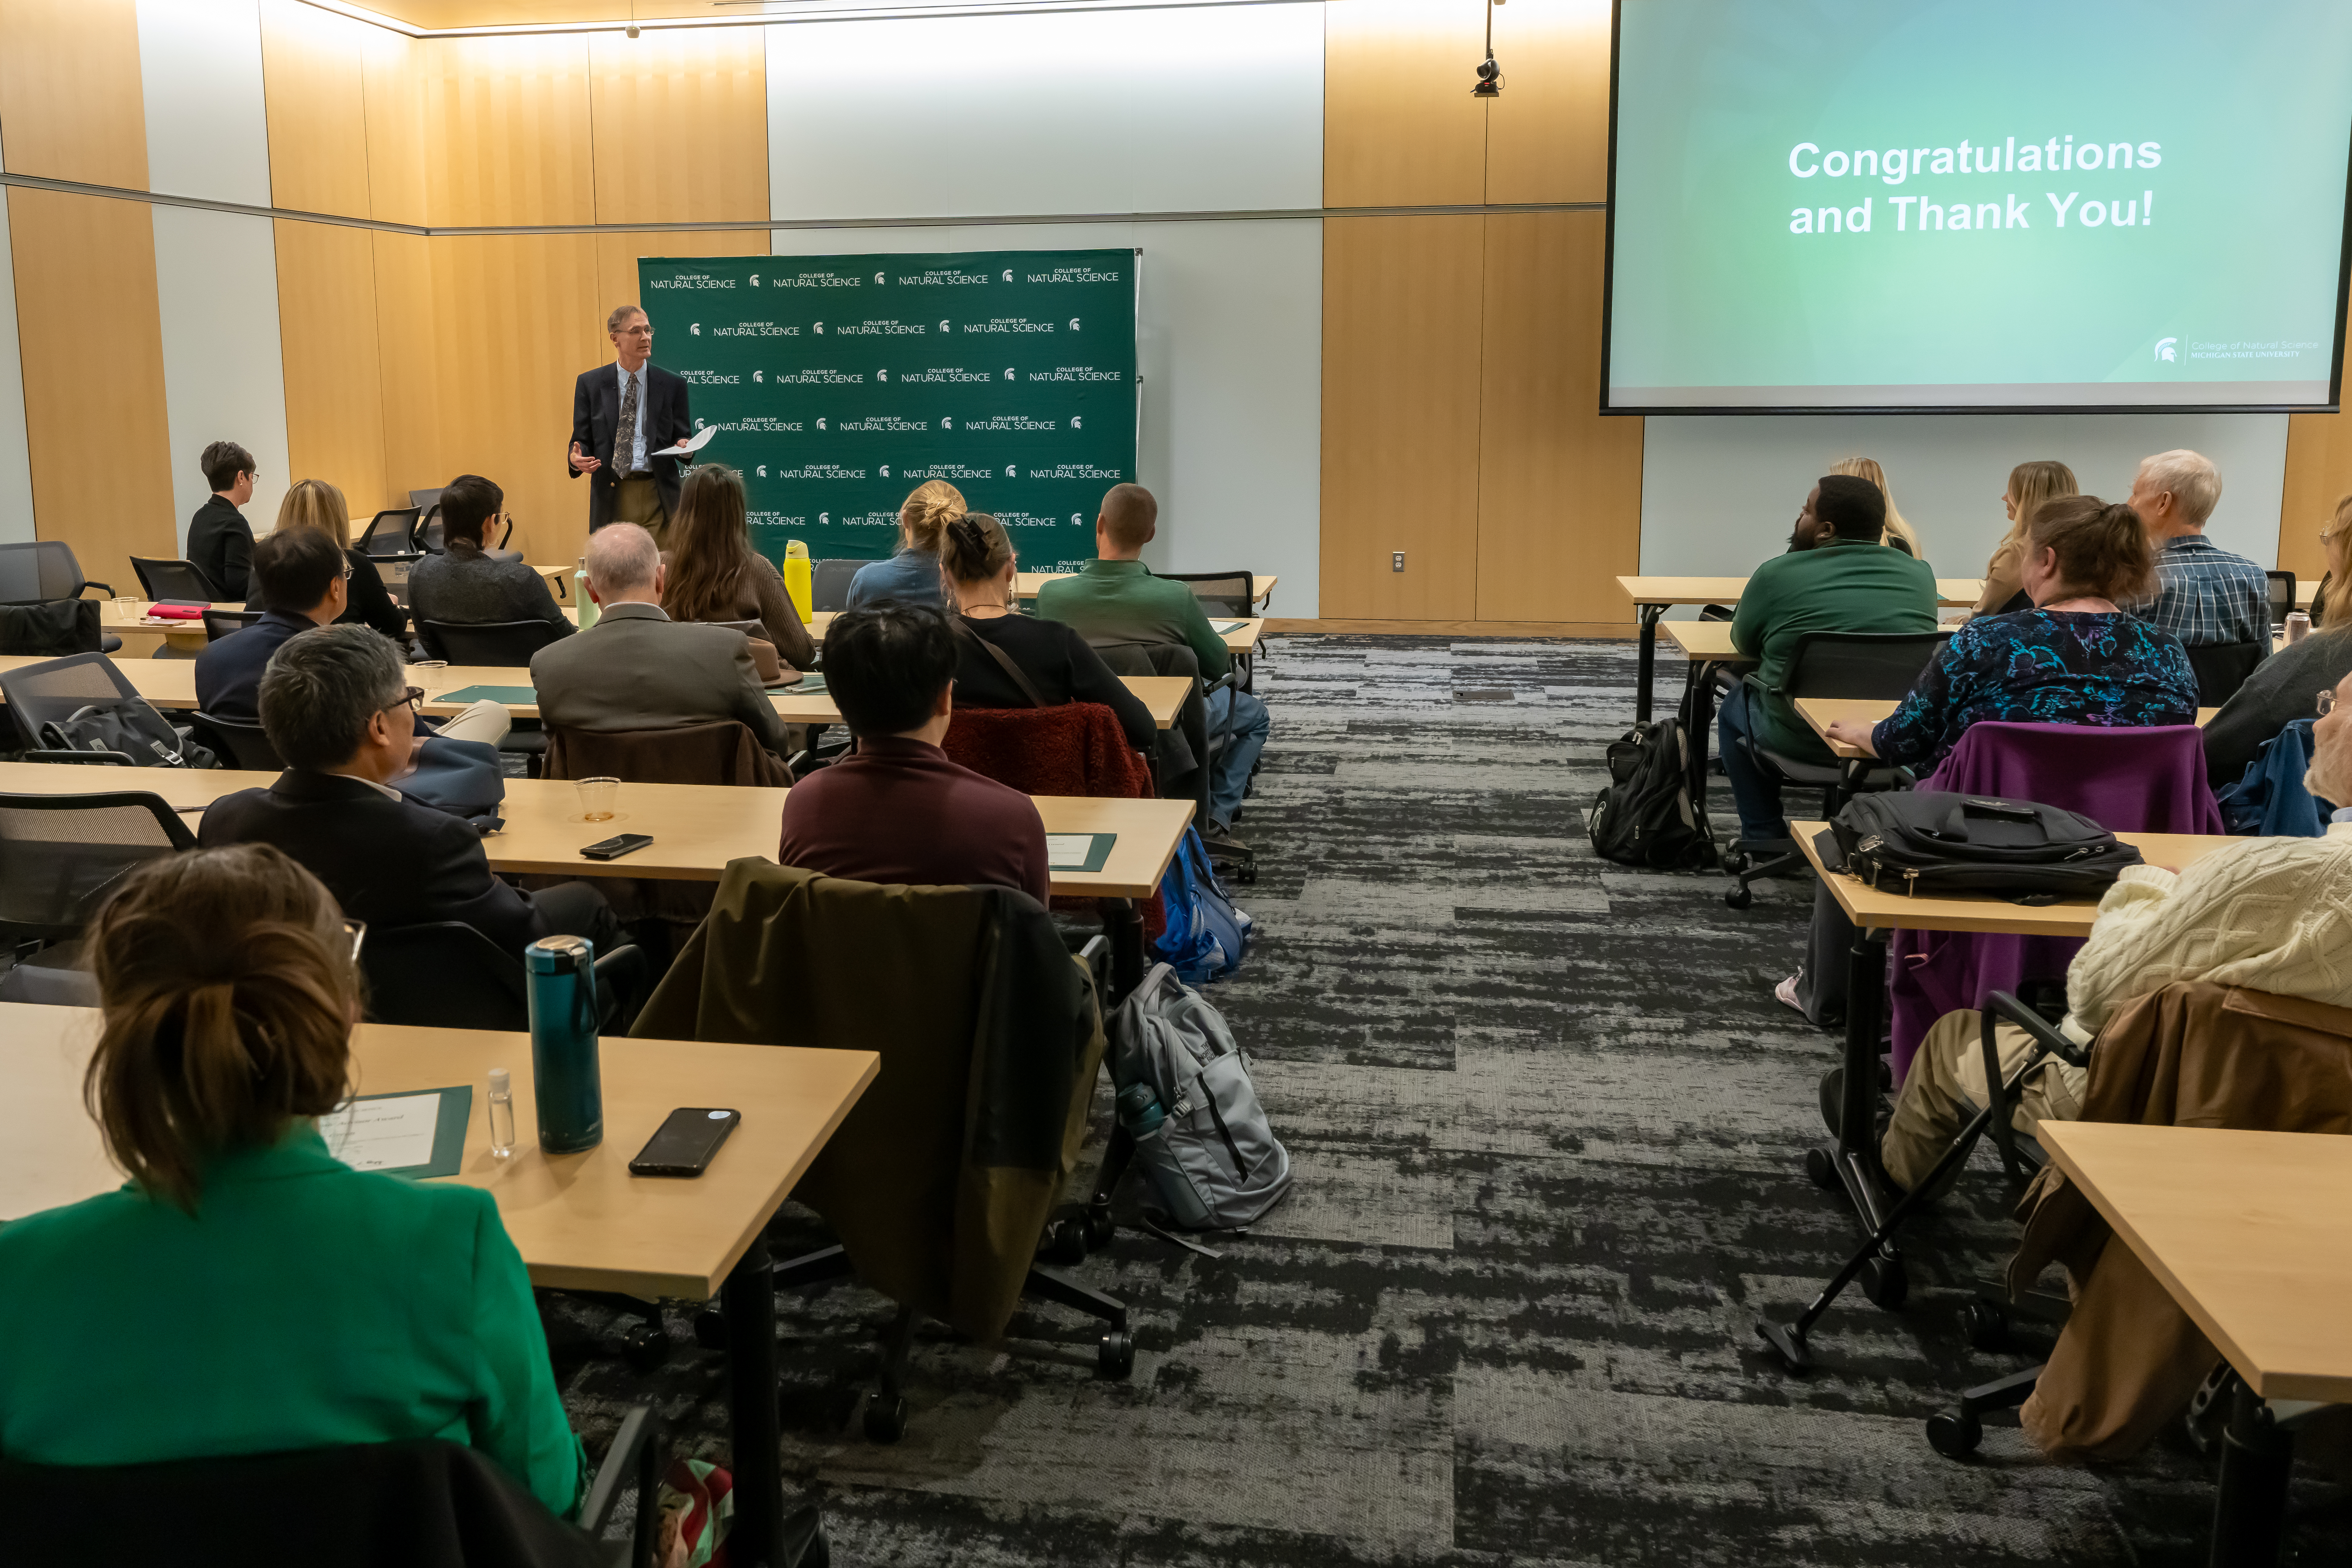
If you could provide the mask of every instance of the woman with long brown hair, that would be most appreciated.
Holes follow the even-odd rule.
[[[2026,606],[2015,602],[2023,592],[2022,572],[2026,534],[2035,510],[2045,500],[2079,494],[2076,478],[2065,464],[2053,460],[2035,460],[2018,465],[2010,476],[2002,499],[2011,527],[1990,557],[1975,614],[1989,615]]]
[[[897,552],[887,560],[870,563],[855,574],[846,596],[846,606],[853,609],[886,599],[945,606],[938,565],[940,542],[948,522],[967,513],[965,499],[953,485],[934,479],[917,487],[906,499],[899,511],[899,543]]]
[[[291,485],[283,498],[276,523],[276,530],[308,529],[330,538],[344,552],[351,570],[347,582],[347,608],[337,619],[338,624],[364,624],[397,640],[405,638],[408,616],[393,600],[373,563],[350,543],[350,511],[340,488],[325,480],[305,479]],[[252,579],[247,609],[265,612],[277,607],[265,602],[257,575]]]
[[[274,847],[244,846],[152,859],[127,876],[87,937],[102,1003],[99,1037],[86,1074],[86,1102],[127,1185],[0,1226],[0,1453],[54,1466],[115,1466],[436,1437],[478,1447],[559,1514],[576,1510],[583,1459],[556,1389],[529,1278],[488,1190],[356,1172],[336,1158],[320,1127],[360,1086],[349,1043],[360,1008],[356,938],[320,882]]]
[[[796,669],[806,670],[815,663],[814,647],[774,565],[752,548],[749,539],[746,492],[740,471],[723,465],[705,464],[693,468],[682,481],[677,516],[668,523],[663,609],[672,621],[759,622],[782,660]]]

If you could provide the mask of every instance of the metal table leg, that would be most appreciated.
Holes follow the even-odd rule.
[[[1656,626],[1668,606],[1662,604],[1636,605],[1639,631],[1637,679],[1636,722],[1647,722],[1652,715],[1652,683],[1654,667]]]
[[[2212,1568],[2277,1568],[2283,1542],[2284,1513],[2293,1459],[2294,1437],[2267,1403],[2241,1383],[2237,1387],[2223,1442],[2209,1563]]]
[[[1879,1227],[1896,1201],[1890,1193],[1881,1166],[1875,1135],[1875,1105],[1885,993],[1886,932],[1857,928],[1850,952],[1839,1140],[1808,1160],[1826,1159],[1853,1205],[1860,1230],[1866,1237]],[[1874,1265],[1864,1274],[1865,1294],[1882,1307],[1898,1304],[1906,1292],[1899,1250],[1891,1237],[1880,1248]]]
[[[784,1537],[774,1292],[770,1256],[764,1238],[758,1236],[722,1285],[721,1299],[728,1329],[734,1523],[729,1542],[730,1561],[746,1568],[784,1568],[789,1561]]]
[[[1143,917],[1135,900],[1107,898],[1098,900],[1098,910],[1111,944],[1111,994],[1102,1001],[1105,1015],[1120,1004],[1140,984],[1146,971]]]
[[[1704,821],[1715,706],[1714,664],[1693,661],[1686,683],[1685,710],[1691,717],[1685,743],[1690,763],[1688,789],[1694,813]]]

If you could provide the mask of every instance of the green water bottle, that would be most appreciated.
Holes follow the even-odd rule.
[[[550,1154],[583,1152],[601,1143],[603,1132],[597,1002],[593,944],[582,937],[561,935],[537,940],[524,951],[540,1148]]]

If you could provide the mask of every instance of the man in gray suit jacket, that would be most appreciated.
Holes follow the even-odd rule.
[[[781,756],[787,747],[784,728],[759,680],[748,640],[740,631],[709,624],[671,622],[660,606],[666,572],[651,533],[635,523],[614,522],[591,535],[585,556],[589,592],[603,612],[593,628],[538,650],[530,665],[541,720],[549,728],[593,732],[657,730],[734,719],[748,724],[765,749]]]

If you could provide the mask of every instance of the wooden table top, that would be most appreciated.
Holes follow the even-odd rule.
[[[583,1154],[547,1156],[536,1146],[531,1048],[527,1034],[359,1025],[353,1035],[356,1091],[369,1095],[467,1084],[475,1089],[460,1172],[446,1180],[488,1189],[536,1286],[709,1300],[878,1072],[878,1056],[870,1051],[605,1037],[599,1045],[605,1124],[604,1142]],[[81,1102],[81,1074],[99,1031],[95,1009],[0,1004],[0,1215],[17,1217],[113,1189],[122,1183]],[[738,1109],[743,1119],[704,1174],[692,1180],[634,1177],[625,1167],[671,1110],[682,1104]],[[494,1066],[509,1070],[517,1112],[517,1153],[499,1162],[488,1151],[486,1079]]]
[[[1822,821],[1790,821],[1790,827],[1808,863],[1853,923],[1866,929],[1991,932],[2079,939],[2088,937],[2097,908],[2097,899],[2074,899],[2046,906],[2024,906],[1996,898],[1910,897],[1895,891],[1870,889],[1850,875],[1826,872],[1813,840],[1830,826]],[[2147,862],[2178,871],[2208,853],[2248,841],[2236,836],[2126,833],[2117,833],[2117,839],[2139,848]]]
[[[1692,662],[1748,662],[1734,646],[1731,639],[1731,623],[1727,621],[1664,621],[1659,624],[1659,632]]]
[[[509,875],[529,874],[716,881],[731,859],[751,857],[775,858],[785,789],[691,784],[623,784],[613,819],[594,824],[583,820],[575,784],[569,781],[509,778],[501,809],[506,829],[482,841],[492,870]],[[1065,896],[1147,898],[1156,889],[1192,816],[1191,801],[1032,796],[1048,834],[1114,833],[1118,838],[1100,870],[1055,872],[1051,889]],[[0,763],[0,793],[68,794],[103,790],[134,790],[157,795],[174,810],[192,816],[221,795],[272,784],[277,773],[229,770],[123,769],[39,763]],[[580,847],[625,832],[650,834],[655,843],[619,861],[591,861],[577,854]]]
[[[1857,757],[1864,754],[1859,746],[1828,740],[1828,726],[1840,720],[1874,726],[1889,716],[1896,705],[1894,700],[1864,699],[1798,699],[1793,705],[1800,715],[1839,757]],[[2221,710],[2218,707],[2197,708],[2195,722],[2201,729]]]
[[[1658,605],[1735,605],[1744,592],[1747,577],[1695,577],[1622,575],[1615,579],[1633,603]],[[1937,578],[1938,604],[1948,606],[1974,606],[1982,594],[1982,579]]]
[[[2043,1121],[2036,1133],[2054,1160],[2260,1397],[2335,1403],[2352,1401],[2352,1335],[2346,1332],[2346,1303],[2352,1292],[2352,1137],[2078,1121]]]

